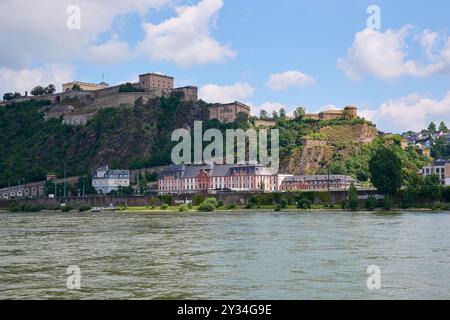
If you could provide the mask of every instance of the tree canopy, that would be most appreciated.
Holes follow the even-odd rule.
[[[378,191],[384,194],[393,195],[397,192],[402,185],[403,180],[402,171],[402,164],[401,160],[391,148],[385,146],[381,146],[375,151],[369,162],[369,169],[373,185],[378,189]]]

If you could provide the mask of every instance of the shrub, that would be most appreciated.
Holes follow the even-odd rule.
[[[300,209],[305,209],[303,210],[310,209],[311,209],[312,203],[312,201],[308,199],[304,198],[303,198],[299,200],[297,206]]]
[[[346,200],[342,200],[340,206],[341,204],[341,209],[343,210],[347,210],[349,208],[348,201]]]
[[[73,208],[71,206],[67,205],[61,208],[62,213],[63,212],[70,212]]]
[[[282,209],[286,209],[288,205],[288,202],[286,198],[282,198],[279,203],[279,205]]]
[[[375,197],[371,196],[366,200],[365,205],[366,209],[370,211],[374,210],[378,206],[378,202]]]
[[[275,212],[279,212],[282,211],[283,208],[282,207],[279,203],[274,210]]]
[[[358,192],[353,183],[350,187],[348,194],[348,206],[352,211],[356,211],[358,209],[359,205],[358,196]]]
[[[169,195],[164,195],[160,196],[160,201],[164,204],[168,205],[168,206],[172,205],[173,201],[173,196]]]
[[[198,206],[202,204],[205,200],[205,196],[201,195],[195,195],[192,200],[194,206]]]
[[[224,202],[223,201],[219,201],[218,204],[218,208],[222,208],[224,206]]]
[[[208,212],[212,212],[216,210],[218,206],[218,203],[216,198],[209,198],[204,201],[204,202],[200,204],[199,209],[199,211]]]
[[[20,212],[21,210],[21,206],[20,206],[16,203],[14,202],[10,204],[8,208],[9,211],[12,212]]]
[[[232,205],[226,206],[228,207],[225,209],[230,210],[236,209],[237,206],[234,204],[230,204]]]
[[[164,205],[161,205],[160,209],[162,210],[166,210],[170,207],[166,204],[162,204]]]
[[[393,204],[392,199],[389,195],[385,195],[385,197],[383,203],[383,209],[388,211],[391,210]]]
[[[184,205],[180,205],[182,206],[179,206],[179,212],[182,212],[189,211],[189,210],[188,206]]]
[[[91,207],[87,206],[82,206],[79,208],[79,212],[85,212],[91,210]]]

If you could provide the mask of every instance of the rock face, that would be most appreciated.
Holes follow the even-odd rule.
[[[378,135],[378,131],[374,127],[367,124],[359,125],[344,125],[324,127],[319,132],[327,138],[325,143],[322,141],[316,144],[309,142],[303,146],[295,150],[290,154],[281,159],[280,170],[283,173],[299,175],[310,174],[314,174],[318,171],[328,166],[334,157],[338,157],[347,160],[361,152],[364,145],[372,142]]]

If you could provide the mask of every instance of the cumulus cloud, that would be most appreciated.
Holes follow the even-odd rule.
[[[24,0],[0,1],[0,12],[4,13],[0,22],[0,42],[4,45],[0,51],[0,65],[17,68],[26,67],[38,60],[39,62],[66,63],[72,59],[85,58],[89,48],[98,44],[99,35],[106,33],[111,29],[114,19],[119,16],[128,14],[132,12],[138,12],[143,15],[150,9],[160,7],[170,2],[170,0],[133,0],[129,1],[115,0],[78,0],[75,4],[81,9],[81,30],[71,30],[67,28],[67,21],[70,16],[67,12],[67,8],[74,3],[70,0],[46,0],[44,9],[41,2]]]
[[[278,91],[287,89],[290,87],[296,87],[301,89],[308,85],[314,84],[315,82],[314,78],[299,71],[288,71],[280,73],[272,74],[269,79],[267,83],[268,88]]]
[[[450,91],[442,100],[426,97],[416,93],[408,96],[390,100],[381,104],[379,108],[372,110],[367,109],[359,111],[361,116],[376,123],[379,128],[385,131],[401,133],[409,130],[418,131],[427,127],[431,121],[438,123],[442,121],[450,123]]]
[[[279,110],[283,108],[286,110],[286,106],[280,103],[276,102],[265,102],[258,106],[252,106],[252,115],[257,116],[260,114],[261,110],[265,110],[270,116],[274,111],[279,112]]]
[[[388,79],[403,76],[426,76],[450,71],[450,37],[446,40],[444,45],[439,49],[438,55],[431,55],[440,36],[436,33],[428,30],[422,33],[420,41],[420,49],[427,53],[428,59],[424,63],[408,58],[409,54],[408,50],[409,44],[407,40],[410,33],[411,27],[406,26],[398,30],[393,30],[389,29],[384,32],[370,29],[366,29],[356,34],[353,44],[348,50],[346,57],[338,60],[338,68],[342,70],[351,80],[358,80],[365,75],[372,75],[381,79]]]
[[[236,54],[229,46],[221,44],[211,35],[218,13],[223,5],[223,0],[202,0],[195,5],[174,7],[177,15],[158,24],[146,23],[147,14],[150,10],[168,6],[172,7],[176,2],[172,0],[79,0],[74,3],[70,0],[46,0],[44,11],[39,1],[15,0],[16,1],[0,1],[0,12],[5,13],[0,20],[0,42],[5,44],[0,52],[0,66],[19,69],[38,63],[69,63],[75,59],[87,61],[96,64],[103,64],[123,62],[138,55],[157,60],[165,60],[185,66],[208,63],[222,62]],[[146,37],[132,48],[125,40],[110,35],[115,19],[132,13],[138,13]],[[67,22],[72,13],[67,13],[67,8],[75,4],[80,8],[81,28],[73,30],[67,29]]]
[[[144,41],[139,44],[139,53],[149,55],[154,59],[174,62],[185,67],[197,64],[202,64],[214,62],[224,62],[227,58],[232,58],[237,54],[228,46],[221,44],[211,36],[211,31],[219,11],[223,5],[223,0],[203,0],[193,6],[176,7],[177,16],[169,19],[159,24],[144,23],[143,26],[146,33],[146,37]]]
[[[134,54],[131,50],[127,42],[118,40],[117,38],[114,38],[109,41],[99,45],[92,46],[88,53],[87,59],[92,63],[100,65],[105,64],[112,64],[124,62],[132,58]]]
[[[19,92],[23,94],[27,91],[30,92],[35,86],[42,85],[54,84],[59,91],[63,83],[67,83],[73,79],[74,70],[71,66],[63,65],[47,65],[39,68],[26,68],[19,70],[8,68],[0,68],[0,93],[11,92]]]
[[[199,97],[203,100],[210,103],[228,103],[234,101],[244,101],[253,95],[254,89],[250,84],[238,82],[233,85],[224,86],[220,86],[215,84],[209,84],[204,86],[200,88],[199,93]]]

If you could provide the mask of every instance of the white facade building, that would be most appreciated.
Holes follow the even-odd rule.
[[[108,194],[113,191],[118,191],[120,187],[127,188],[125,187],[130,187],[130,170],[110,170],[108,166],[106,166],[98,169],[92,179],[92,184],[93,186],[99,194]]]
[[[450,186],[450,161],[439,159],[431,165],[425,167],[421,169],[420,173],[424,176],[436,175],[438,176],[440,180],[442,185],[449,186]]]

